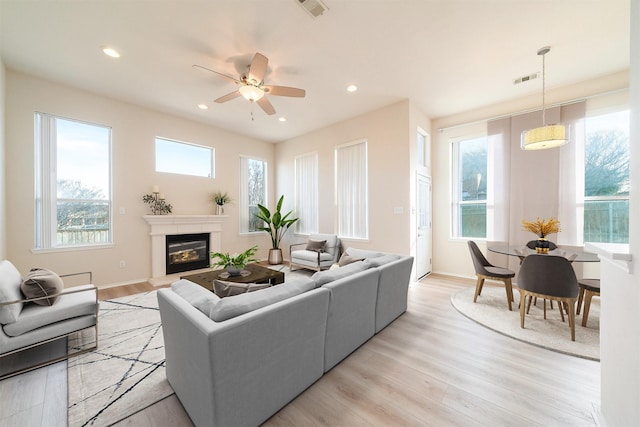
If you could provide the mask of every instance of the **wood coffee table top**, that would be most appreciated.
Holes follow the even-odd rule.
[[[201,273],[182,276],[179,278],[191,281],[213,292],[213,281],[217,279],[227,281],[239,283],[268,283],[275,285],[283,283],[285,279],[284,272],[275,270],[255,264],[249,264],[242,270],[248,272],[238,276],[228,276],[228,273],[223,269],[213,270]]]

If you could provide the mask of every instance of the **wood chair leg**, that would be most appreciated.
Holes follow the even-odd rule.
[[[503,280],[505,287],[505,288],[509,311],[512,311],[512,307],[513,293],[511,279],[507,278]]]
[[[526,310],[527,315],[529,313],[531,304],[533,299],[535,298],[531,296],[528,297],[528,302]],[[525,298],[526,300],[526,297]]]
[[[525,308],[526,295],[524,292],[520,291],[520,325],[523,330],[524,326]],[[529,305],[531,301],[531,297],[529,297]]]
[[[477,298],[481,293],[485,279],[484,277],[480,276],[478,276],[477,281],[476,288],[474,296],[474,303],[476,302]]]
[[[592,292],[587,290],[585,293],[584,302],[584,308],[582,316],[582,323],[581,323],[584,328],[587,324],[590,307],[592,296],[595,294]]]
[[[561,315],[562,322],[565,322],[564,314],[563,309],[564,311],[563,304],[560,302],[558,302],[558,308]]]
[[[581,306],[583,302],[585,291],[585,289],[584,288],[580,288],[578,297],[577,304],[576,314],[579,315],[581,310]]]
[[[575,341],[575,312],[574,307],[570,307],[570,309],[568,309],[568,312],[569,324],[571,332],[571,341]],[[568,305],[570,303],[566,302],[567,306]]]

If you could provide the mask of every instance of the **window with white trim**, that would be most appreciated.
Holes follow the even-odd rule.
[[[214,156],[215,152],[213,148],[168,139],[159,137],[155,137],[156,172],[161,172],[212,178],[214,178]]]
[[[368,168],[367,141],[363,140],[335,147],[335,193],[337,213],[337,234],[342,238],[368,239]]]
[[[296,232],[300,234],[308,234],[318,232],[318,153],[310,153],[294,157],[295,189],[295,214],[299,219],[296,223]]]
[[[593,116],[585,118],[586,135],[584,149],[584,213],[583,242],[628,243],[629,239],[629,110],[610,113]]]
[[[35,113],[35,175],[36,188],[35,195],[35,249],[50,249],[80,246],[111,244],[112,239],[111,196],[111,127],[66,119],[43,113]]]
[[[258,203],[266,207],[267,193],[267,163],[263,160],[242,156],[240,159],[240,198],[239,202],[240,218],[240,233],[249,233],[260,232],[260,227],[264,226],[262,221],[255,216],[259,212]]]
[[[470,139],[465,139],[453,142],[451,147],[452,171],[452,237],[457,238],[486,238],[487,234],[487,138],[483,136]]]

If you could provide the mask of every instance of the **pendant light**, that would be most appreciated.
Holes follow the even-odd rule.
[[[546,46],[538,50],[537,54],[542,57],[542,127],[539,127],[525,131],[521,134],[521,149],[526,150],[538,150],[559,147],[568,143],[568,136],[566,126],[557,124],[547,125],[545,118],[545,79],[546,75],[545,68],[545,56],[550,50],[550,46]]]

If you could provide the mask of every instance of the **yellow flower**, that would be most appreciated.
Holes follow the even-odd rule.
[[[542,220],[538,218],[534,221],[522,220],[522,225],[524,230],[529,231],[543,238],[549,234],[553,233],[557,233],[561,231],[560,226],[560,221],[552,217],[547,220]]]

